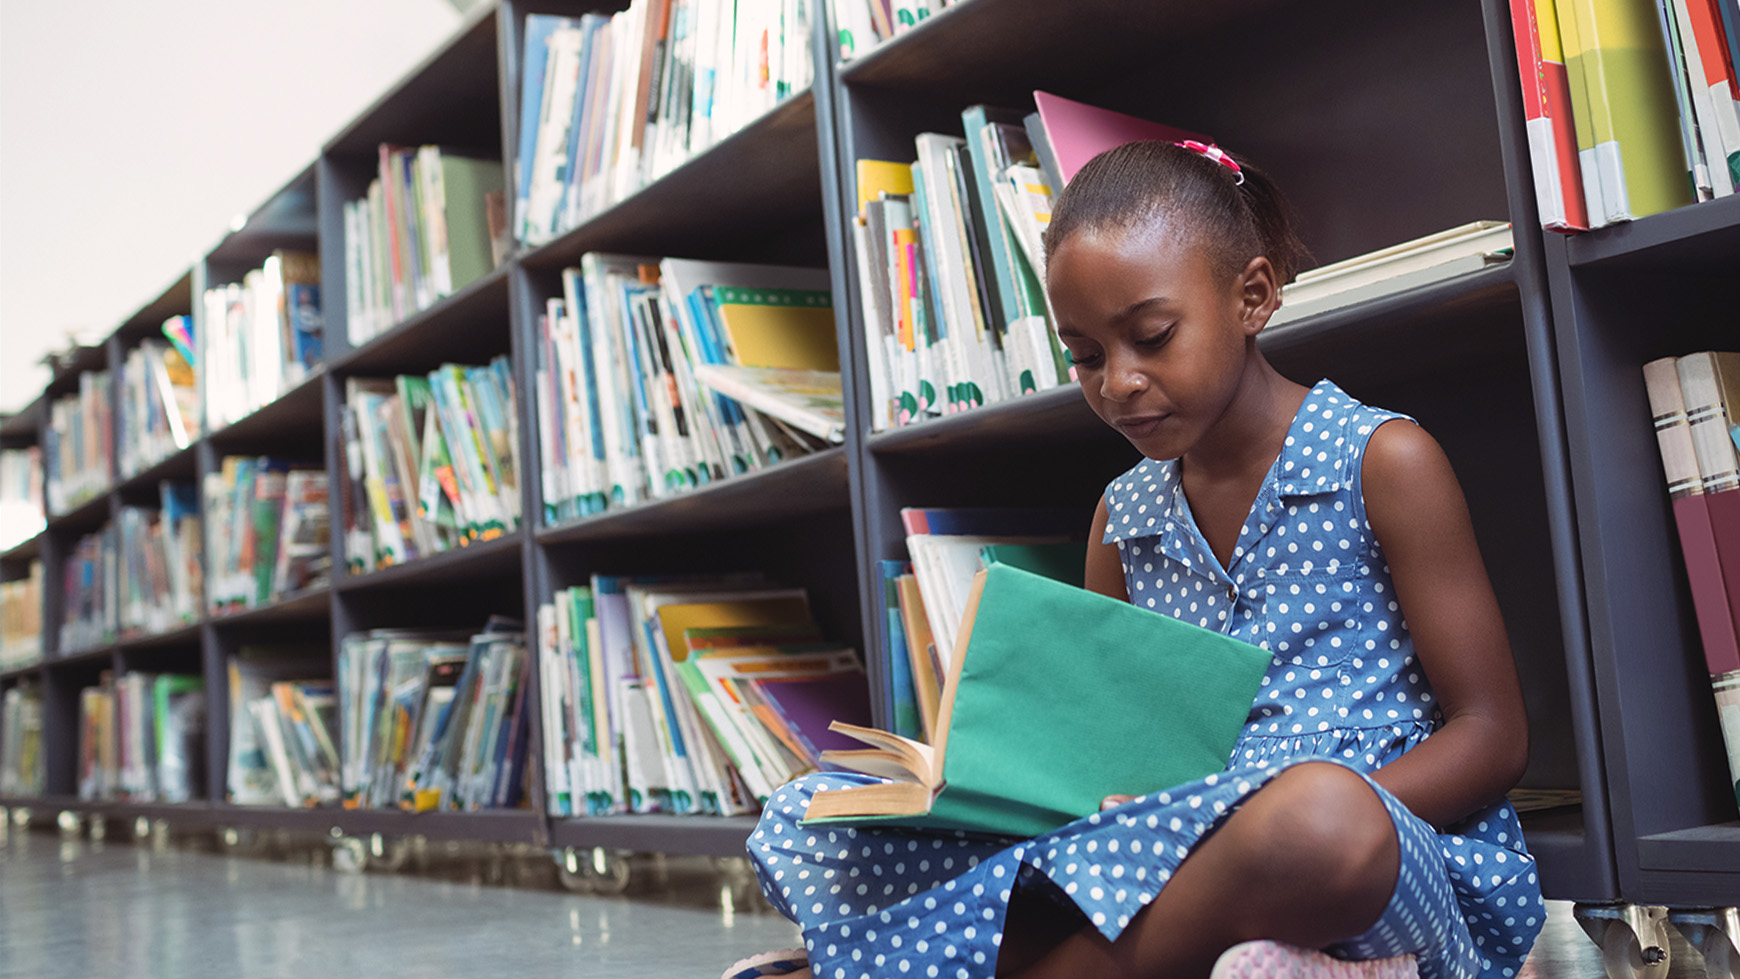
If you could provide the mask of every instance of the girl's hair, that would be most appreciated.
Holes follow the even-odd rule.
[[[1235,275],[1257,256],[1269,258],[1280,283],[1290,282],[1310,255],[1294,230],[1293,212],[1270,178],[1244,158],[1229,154],[1239,165],[1244,177],[1242,184],[1232,169],[1202,154],[1168,141],[1142,141],[1123,145],[1096,156],[1075,175],[1055,202],[1043,243],[1047,260],[1075,231],[1129,230],[1161,218],[1176,223],[1177,230],[1212,248],[1216,274]]]

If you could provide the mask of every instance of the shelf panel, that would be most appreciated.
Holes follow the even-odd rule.
[[[43,398],[45,403],[78,390],[80,374],[103,370],[107,365],[107,356],[104,346],[98,345],[79,346],[69,351],[62,351],[51,354],[51,378],[45,388]]]
[[[1740,821],[1645,836],[1638,841],[1639,863],[1644,869],[1676,871],[1740,873]]]
[[[345,835],[360,836],[377,833],[393,837],[417,835],[444,840],[471,840],[501,843],[537,843],[542,833],[542,820],[533,810],[521,809],[413,813],[390,809],[299,808],[262,806],[240,806],[223,803],[210,807],[212,823],[226,827],[287,829],[326,833],[336,830]]]
[[[1089,408],[1079,388],[1072,382],[1059,387],[999,403],[872,434],[866,441],[870,452],[878,454],[943,451],[969,447],[976,452],[992,451],[1021,442],[1044,444],[1047,440],[1111,431]]]
[[[99,665],[105,664],[111,659],[115,646],[112,642],[44,659],[41,665],[48,668],[73,667],[88,667],[94,664]]]
[[[174,316],[191,314],[193,305],[192,268],[182,271],[175,280],[155,297],[130,316],[116,331],[116,336],[124,341],[135,341],[149,337],[164,339],[161,329],[164,322]]]
[[[676,855],[743,856],[747,840],[759,821],[751,816],[727,817],[656,815],[625,815],[558,819],[552,821],[550,829],[551,845],[559,847],[604,847],[642,852],[656,852]]]
[[[201,624],[197,621],[157,633],[129,636],[124,634],[115,646],[124,652],[136,650],[156,649],[187,644],[196,644],[200,641],[201,631]]]
[[[323,423],[322,381],[326,369],[323,365],[315,367],[311,374],[274,401],[231,423],[208,434],[207,439],[223,454],[247,452],[250,445],[268,444],[276,446],[288,442],[310,442],[310,448],[318,446]]]
[[[99,529],[110,517],[108,492],[104,491],[62,514],[48,518],[47,525],[48,530],[75,533],[87,533]]]
[[[7,446],[36,444],[38,431],[47,400],[46,395],[38,395],[35,399],[17,411],[0,418],[0,440]]]
[[[317,248],[318,225],[316,206],[316,172],[314,164],[310,163],[250,214],[243,218],[239,229],[227,234],[206,257],[206,287],[240,281],[247,271],[259,267],[275,249],[292,249],[313,252]]]
[[[520,546],[525,536],[520,529],[501,537],[363,574],[345,576],[338,579],[335,587],[340,592],[349,593],[375,589],[460,581],[519,572]]]
[[[322,585],[281,599],[268,605],[208,615],[206,622],[219,627],[317,621],[330,615],[329,595],[330,587]]]
[[[16,679],[25,678],[40,672],[42,664],[41,660],[28,665],[0,670],[0,682],[9,682]]]
[[[504,264],[428,309],[417,313],[365,342],[328,365],[329,370],[348,376],[431,369],[443,362],[482,364],[494,356],[508,352],[509,340],[505,325],[509,317],[508,280],[510,265]],[[497,338],[488,331],[471,328],[478,321],[500,322],[504,327]]]
[[[688,493],[582,518],[544,529],[536,537],[544,545],[637,537],[713,532],[781,519],[792,515],[842,509],[849,505],[846,456],[843,448],[831,448],[753,473],[722,480]]]
[[[1732,196],[1698,204],[1570,237],[1566,243],[1570,264],[1574,267],[1661,269],[1706,273],[1730,273],[1733,255],[1740,246],[1740,196]]]
[[[0,562],[10,563],[27,561],[40,556],[45,535],[45,531],[40,531],[11,548],[0,553]]]
[[[786,100],[752,123],[627,198],[552,241],[522,254],[522,262],[529,268],[555,270],[578,265],[581,255],[593,251],[630,252],[660,256],[727,257],[740,261],[762,235],[805,223],[821,224],[822,200],[816,112],[813,92],[805,91]]]
[[[177,450],[166,457],[148,466],[135,475],[125,478],[116,487],[117,492],[124,495],[148,492],[155,493],[159,482],[166,480],[172,481],[191,482],[197,478],[196,443],[190,443],[187,448]]]

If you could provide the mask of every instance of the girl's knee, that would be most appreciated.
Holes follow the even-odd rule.
[[[1310,865],[1306,871],[1333,879],[1348,874],[1359,877],[1393,863],[1398,846],[1394,824],[1377,792],[1358,773],[1334,763],[1310,762],[1296,765],[1281,773],[1249,800],[1241,813],[1247,814],[1239,836],[1255,858],[1274,865]]]

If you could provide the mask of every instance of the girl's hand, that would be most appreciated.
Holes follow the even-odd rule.
[[[1131,801],[1136,797],[1132,795],[1119,795],[1116,794],[1107,796],[1103,799],[1100,805],[1100,811],[1104,811],[1126,803]]]

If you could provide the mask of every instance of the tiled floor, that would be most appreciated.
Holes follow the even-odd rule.
[[[13,834],[0,848],[0,979],[302,979],[329,976],[446,976],[711,978],[735,958],[797,941],[796,929],[766,908],[750,882],[703,859],[638,863],[631,897],[581,896],[555,888],[548,863],[535,857],[520,861],[436,857],[425,875],[337,872],[322,851],[292,848],[266,856],[228,857],[187,846],[159,848],[125,842],[68,841],[41,831]],[[1600,979],[1601,957],[1571,918],[1569,905],[1554,904],[1533,962],[1536,979]],[[1702,976],[1697,955],[1681,943],[1676,948],[1674,979]]]

